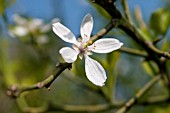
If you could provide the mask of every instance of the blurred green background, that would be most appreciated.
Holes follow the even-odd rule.
[[[73,69],[64,71],[51,85],[51,90],[43,89],[36,90],[23,93],[19,98],[15,99],[11,98],[6,95],[7,88],[14,84],[21,86],[33,84],[45,79],[55,68],[56,62],[64,62],[62,58],[59,54],[59,49],[67,44],[54,34],[51,29],[51,25],[56,21],[59,21],[69,28],[74,33],[76,37],[80,36],[80,25],[83,18],[88,12],[93,16],[94,22],[93,35],[109,23],[110,17],[99,7],[91,3],[87,0],[15,0],[0,0],[0,14],[1,12],[0,21],[0,113],[20,113],[24,112],[25,108],[29,106],[34,108],[46,106],[47,104],[52,102],[57,105],[95,105],[108,103],[108,100],[112,100],[115,102],[123,102],[133,97],[138,90],[146,83],[150,80],[152,72],[150,72],[143,58],[123,53],[117,51],[109,54],[95,54],[91,56],[102,64],[106,71],[109,79],[104,87],[100,88],[95,86],[87,80],[84,70],[84,60],[78,59],[73,65]],[[140,7],[146,25],[149,26],[151,16],[153,12],[160,8],[169,8],[170,2],[165,0],[127,0],[132,16],[133,21],[136,23],[134,12],[136,6]],[[168,103],[153,105],[146,106],[144,105],[133,107],[130,113],[170,113],[170,107]],[[113,29],[104,37],[113,37],[118,39],[123,42],[125,47],[140,48],[131,39],[118,29]],[[166,96],[168,92],[159,83],[152,88],[152,90],[144,97],[147,98],[150,96],[158,97],[164,95]],[[165,35],[163,36],[167,38],[161,42],[158,46],[164,50],[169,51],[170,39],[170,32],[167,30]],[[117,1],[116,4],[119,10],[123,13],[120,1]],[[102,94],[96,91],[96,89],[102,90]],[[105,113],[113,113],[114,110],[110,110]],[[88,88],[92,86],[92,89]]]

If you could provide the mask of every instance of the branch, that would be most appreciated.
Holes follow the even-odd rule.
[[[109,32],[114,26],[112,23],[112,22],[113,21],[109,22],[108,26],[107,24],[106,27],[102,29],[97,33],[93,36],[92,35],[91,40],[95,41],[96,39],[100,39],[101,38]]]
[[[123,47],[121,47],[118,51],[124,52],[130,54],[143,57],[147,58],[148,56],[148,54],[146,52],[135,49]]]
[[[125,105],[122,103],[117,103],[113,102],[115,103],[100,104],[96,105],[56,105],[52,103],[47,103],[47,104],[40,107],[31,107],[27,106],[23,108],[22,107],[23,112],[30,113],[44,113],[48,111],[48,112],[51,111],[62,111],[72,113],[85,112],[83,113],[92,112],[100,112],[107,111],[112,109],[119,108],[119,107]],[[149,99],[145,101],[137,103],[135,104],[138,105],[150,105],[164,103],[169,101],[169,98],[165,98],[165,97],[163,98]],[[159,81],[159,76],[154,77],[156,78],[152,78],[155,79],[150,81],[150,85],[155,83],[158,78]],[[141,93],[138,93],[136,97],[139,97],[142,93],[142,91],[139,92]],[[150,87],[148,86],[145,88],[143,88],[143,93],[145,93],[144,90],[146,90],[147,87]],[[49,87],[48,85],[44,85],[44,87]],[[35,86],[34,84],[33,86]]]
[[[169,103],[170,101],[170,97],[164,96],[153,96],[155,97],[151,97],[144,101],[138,103],[137,105],[141,105],[145,106],[150,105],[160,105],[158,104],[162,105],[164,103]]]
[[[37,89],[44,88],[44,87],[49,89],[50,91],[50,86],[53,82],[64,70],[68,68],[69,70],[71,67],[71,63],[61,63],[57,65],[56,64],[56,68],[54,72],[44,80],[35,84],[26,86],[21,86],[13,85],[8,89],[6,93],[8,94],[6,95],[13,97],[17,97],[22,93],[26,91],[33,90]]]
[[[92,113],[96,112],[97,113],[107,111],[113,109],[118,108],[124,104],[121,103],[109,103],[111,104],[106,104],[90,105],[63,105],[61,106],[60,104],[60,106],[52,104],[49,106],[48,110],[45,111],[63,111],[71,113],[75,113],[79,112],[84,113]],[[161,98],[156,98],[144,101],[144,102],[137,103],[136,105],[152,105],[165,103],[169,102],[170,98],[167,98],[163,97]],[[160,76],[158,76],[154,78],[150,81],[150,84],[154,85],[159,79],[160,81]],[[120,113],[122,113],[121,111]],[[155,83],[152,83],[153,82]]]
[[[30,107],[28,106],[21,109],[23,112],[30,113],[38,113],[55,112],[59,112],[76,113],[95,113],[95,112],[97,113],[112,110],[110,109],[114,109],[118,108],[124,104],[122,103],[110,103],[106,104],[90,105],[58,105],[50,102],[48,103],[47,104],[40,107]],[[149,99],[145,101],[137,103],[136,105],[144,105],[142,106],[149,105],[158,105],[164,103],[168,103],[170,100],[170,98],[164,97],[156,97]]]
[[[129,21],[133,26],[133,23],[131,17],[131,16],[128,5],[127,0],[121,0],[122,5],[125,12],[125,16]]]
[[[75,113],[92,113],[96,112],[97,113],[109,110],[112,108],[116,108],[120,107],[120,104],[116,105],[109,104],[105,104],[91,105],[57,105],[52,103],[48,103],[47,105],[39,107],[26,107],[22,109],[24,111],[22,112],[31,113],[40,113],[53,112],[57,112],[55,111],[60,112]]]
[[[49,89],[51,88],[49,88],[52,83],[64,70],[68,68],[69,69],[71,68],[71,64],[65,63],[59,63],[59,65],[57,65],[55,71],[48,77],[42,81],[32,85],[24,86],[13,85],[8,89],[6,93],[7,95],[15,98],[19,96],[22,93],[26,91],[33,90],[37,89],[44,88],[44,87]],[[112,23],[109,23],[106,27],[100,30],[97,34],[92,37],[91,36],[92,40],[96,40],[96,39],[100,38],[110,31],[112,29],[113,25]]]
[[[106,111],[112,107],[117,108],[115,107],[119,107],[115,105],[113,106],[110,104],[102,104],[100,105],[69,105],[55,106],[57,105],[51,106],[50,105],[49,110],[46,110],[49,111],[50,110],[51,112],[51,110],[54,111],[62,111],[74,113],[78,113],[82,112],[80,113],[95,112],[101,112]]]
[[[144,40],[144,38],[132,24],[130,24],[130,22],[122,16],[120,12],[119,12],[114,4],[114,1],[112,0],[94,0],[95,4],[96,3],[102,7],[109,13],[112,18],[113,23],[112,24],[121,29],[127,34],[139,45],[143,48],[145,49],[148,54],[155,62],[159,62],[159,59],[161,56],[170,59],[170,53],[166,52],[164,52],[156,48],[152,42],[149,42],[149,43]]]
[[[168,59],[170,59],[170,53],[169,52],[165,52],[160,50],[153,45],[153,43],[148,42],[147,44],[150,49],[158,55],[160,56],[158,57],[164,57]]]
[[[128,102],[126,102],[124,106],[119,109],[117,109],[119,110],[114,113],[125,113],[134,105],[138,103],[138,100],[144,96],[145,93],[146,95],[146,92],[150,90],[151,87],[161,79],[161,75],[158,75],[156,76],[152,79],[140,90],[139,90],[135,96],[136,97],[131,98]]]

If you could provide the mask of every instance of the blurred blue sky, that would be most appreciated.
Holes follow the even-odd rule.
[[[12,20],[11,15],[12,17],[12,14],[16,13],[28,16],[29,17],[38,18],[42,18],[46,20],[47,21],[49,21],[54,18],[60,18],[61,22],[63,22],[65,26],[66,26],[71,29],[71,30],[76,36],[79,35],[79,29],[82,19],[87,13],[91,13],[94,19],[95,25],[93,31],[93,33],[97,32],[103,26],[102,23],[104,21],[110,21],[105,18],[101,16],[100,15],[98,11],[87,1],[89,0],[16,0],[16,2],[12,7],[7,10],[8,19],[11,21]],[[162,0],[128,0],[130,9],[133,10],[136,5],[140,6],[144,15],[144,19],[148,22],[150,16],[153,11],[162,6],[163,6],[163,4]]]

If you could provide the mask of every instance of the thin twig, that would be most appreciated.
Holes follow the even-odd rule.
[[[15,98],[19,96],[22,93],[26,91],[38,89],[46,87],[46,88],[50,88],[49,87],[56,78],[66,69],[71,67],[71,64],[65,63],[59,63],[61,64],[57,65],[55,70],[53,74],[52,74],[48,77],[42,81],[32,85],[24,86],[13,85],[8,89],[6,93],[7,93],[8,96],[15,97]],[[111,30],[113,26],[112,22],[110,22],[106,27],[100,30],[97,34],[90,38],[93,40],[95,40],[102,37],[103,36]]]
[[[33,90],[37,89],[44,88],[44,87],[50,89],[50,86],[55,79],[66,69],[69,68],[67,69],[71,68],[71,64],[69,63],[61,63],[57,65],[55,70],[52,74],[42,81],[32,85],[24,86],[13,85],[8,89],[6,93],[8,94],[6,95],[13,97],[17,97],[22,93],[26,91]]]
[[[119,51],[124,52],[128,54],[131,54],[136,56],[140,56],[145,58],[149,57],[148,56],[146,52],[135,49],[123,47],[122,46],[119,50]]]
[[[39,113],[54,112],[54,111],[57,112],[55,111],[60,112],[75,113],[95,113],[95,112],[97,113],[109,110],[112,108],[116,108],[120,107],[120,104],[116,105],[109,104],[105,104],[91,105],[58,105],[51,103],[47,103],[49,104],[39,107],[27,107],[23,108],[23,112],[30,113]]]
[[[119,112],[117,111],[116,113],[125,113],[128,110],[135,104],[136,105],[152,105],[166,103],[170,101],[170,100],[169,96],[168,98],[164,96],[159,97],[155,97],[149,98],[147,100],[140,102],[138,102],[141,97],[159,80],[160,80],[161,76],[157,75],[156,77],[151,80],[137,93],[135,97],[131,99],[126,103],[125,104],[121,102],[122,103],[108,103],[104,104],[90,105],[58,105],[50,102],[45,105],[44,105],[40,107],[31,107],[27,106],[23,108],[22,107],[23,112],[30,113],[46,113],[48,110],[48,112],[53,111],[72,113],[79,113],[79,112],[83,113],[92,112],[97,113],[107,111],[113,109],[119,108],[119,107],[123,106],[120,110]]]
[[[130,12],[128,5],[127,0],[121,0],[122,5],[125,12],[125,17],[129,20],[130,24],[134,25],[133,24],[133,23]]]
[[[114,113],[126,113],[133,105],[137,103],[140,98],[144,96],[144,93],[145,95],[147,91],[156,83],[162,78],[160,77],[162,76],[158,75],[156,76],[152,79],[140,90],[136,93],[135,97],[131,98],[128,102],[126,102],[124,106],[119,109],[117,109],[119,110]]]
[[[141,105],[145,106],[150,105],[158,105],[164,103],[169,103],[170,99],[170,97],[164,96],[153,96],[155,97],[151,97],[144,101],[142,101],[138,103],[137,104],[137,105]]]
[[[154,44],[150,42],[146,42],[147,46],[154,52],[158,55],[160,56],[158,57],[164,57],[168,59],[170,59],[170,53],[169,52],[165,52],[160,50],[154,46]]]
[[[104,104],[90,105],[59,105],[49,102],[45,105],[43,105],[39,107],[31,107],[27,106],[23,108],[22,109],[23,112],[30,113],[38,113],[55,112],[59,112],[76,113],[97,113],[107,111],[118,108],[123,105],[125,105],[121,102],[122,103],[108,103]],[[143,101],[136,104],[137,105],[141,105],[139,106],[144,105],[142,106],[149,105],[156,105],[164,103],[168,103],[170,99],[166,97],[154,97],[154,98]]]
[[[96,39],[100,39],[101,38],[105,35],[114,27],[112,23],[112,21],[110,22],[106,25],[107,26],[103,28],[97,33],[93,36],[92,35],[91,40],[95,41]]]
[[[114,1],[110,2],[106,0],[94,0],[94,2],[98,4],[102,7],[111,15],[114,20],[118,20],[119,21],[115,21],[118,23],[112,23],[117,27],[121,29],[126,33],[138,44],[144,49],[146,50],[146,51],[152,59],[153,60],[156,62],[160,62],[159,61],[158,57],[161,57],[162,56],[167,58],[170,59],[170,53],[166,52],[164,52],[158,49],[154,46],[152,42],[146,42],[139,32],[137,30],[127,19],[123,17],[119,11],[117,9],[114,4]]]

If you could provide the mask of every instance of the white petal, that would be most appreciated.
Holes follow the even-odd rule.
[[[87,42],[90,38],[91,32],[92,32],[93,24],[93,19],[91,15],[89,14],[87,14],[84,18],[82,22],[80,30],[82,38],[83,38],[83,42]]]
[[[71,48],[67,47],[62,47],[64,48],[60,49],[59,53],[60,53],[65,61],[65,62],[70,63],[74,62],[77,58],[78,53],[76,51]]]
[[[44,24],[44,21],[42,19],[36,18],[34,20],[33,18],[30,22],[30,24],[32,24],[37,27],[38,27]]]
[[[47,35],[41,35],[36,38],[37,39],[37,43],[40,44],[46,44],[49,40],[49,39]]]
[[[39,28],[40,30],[40,32],[45,33],[51,30],[51,24],[47,24],[43,25]]]
[[[29,21],[25,18],[17,14],[14,14],[13,17],[15,23],[19,25],[26,25],[28,22]]]
[[[92,51],[98,53],[108,53],[114,51],[112,50],[116,50],[120,48],[120,47],[124,44],[118,41],[120,40],[110,38],[106,38],[104,39],[100,39],[93,43],[94,44],[88,47],[91,48],[93,46],[93,47]]]
[[[73,33],[66,27],[60,23],[58,22],[53,24],[53,28],[52,28],[55,34],[57,35],[63,40],[70,43],[76,43],[77,42],[75,37]]]
[[[60,19],[59,18],[55,18],[53,19],[52,19],[51,23],[55,23],[60,22]]]
[[[107,79],[105,71],[99,62],[96,61],[87,56],[85,56],[85,69],[87,77],[92,83],[99,86],[103,86],[105,81],[106,81],[106,77]]]
[[[22,26],[17,26],[12,30],[13,34],[15,34],[17,36],[22,37],[28,35],[29,32],[27,28]]]
[[[32,31],[36,30],[40,28],[41,28],[44,23],[45,22],[41,19],[36,18],[34,19],[33,19],[29,21],[28,22],[28,26],[27,27]]]

